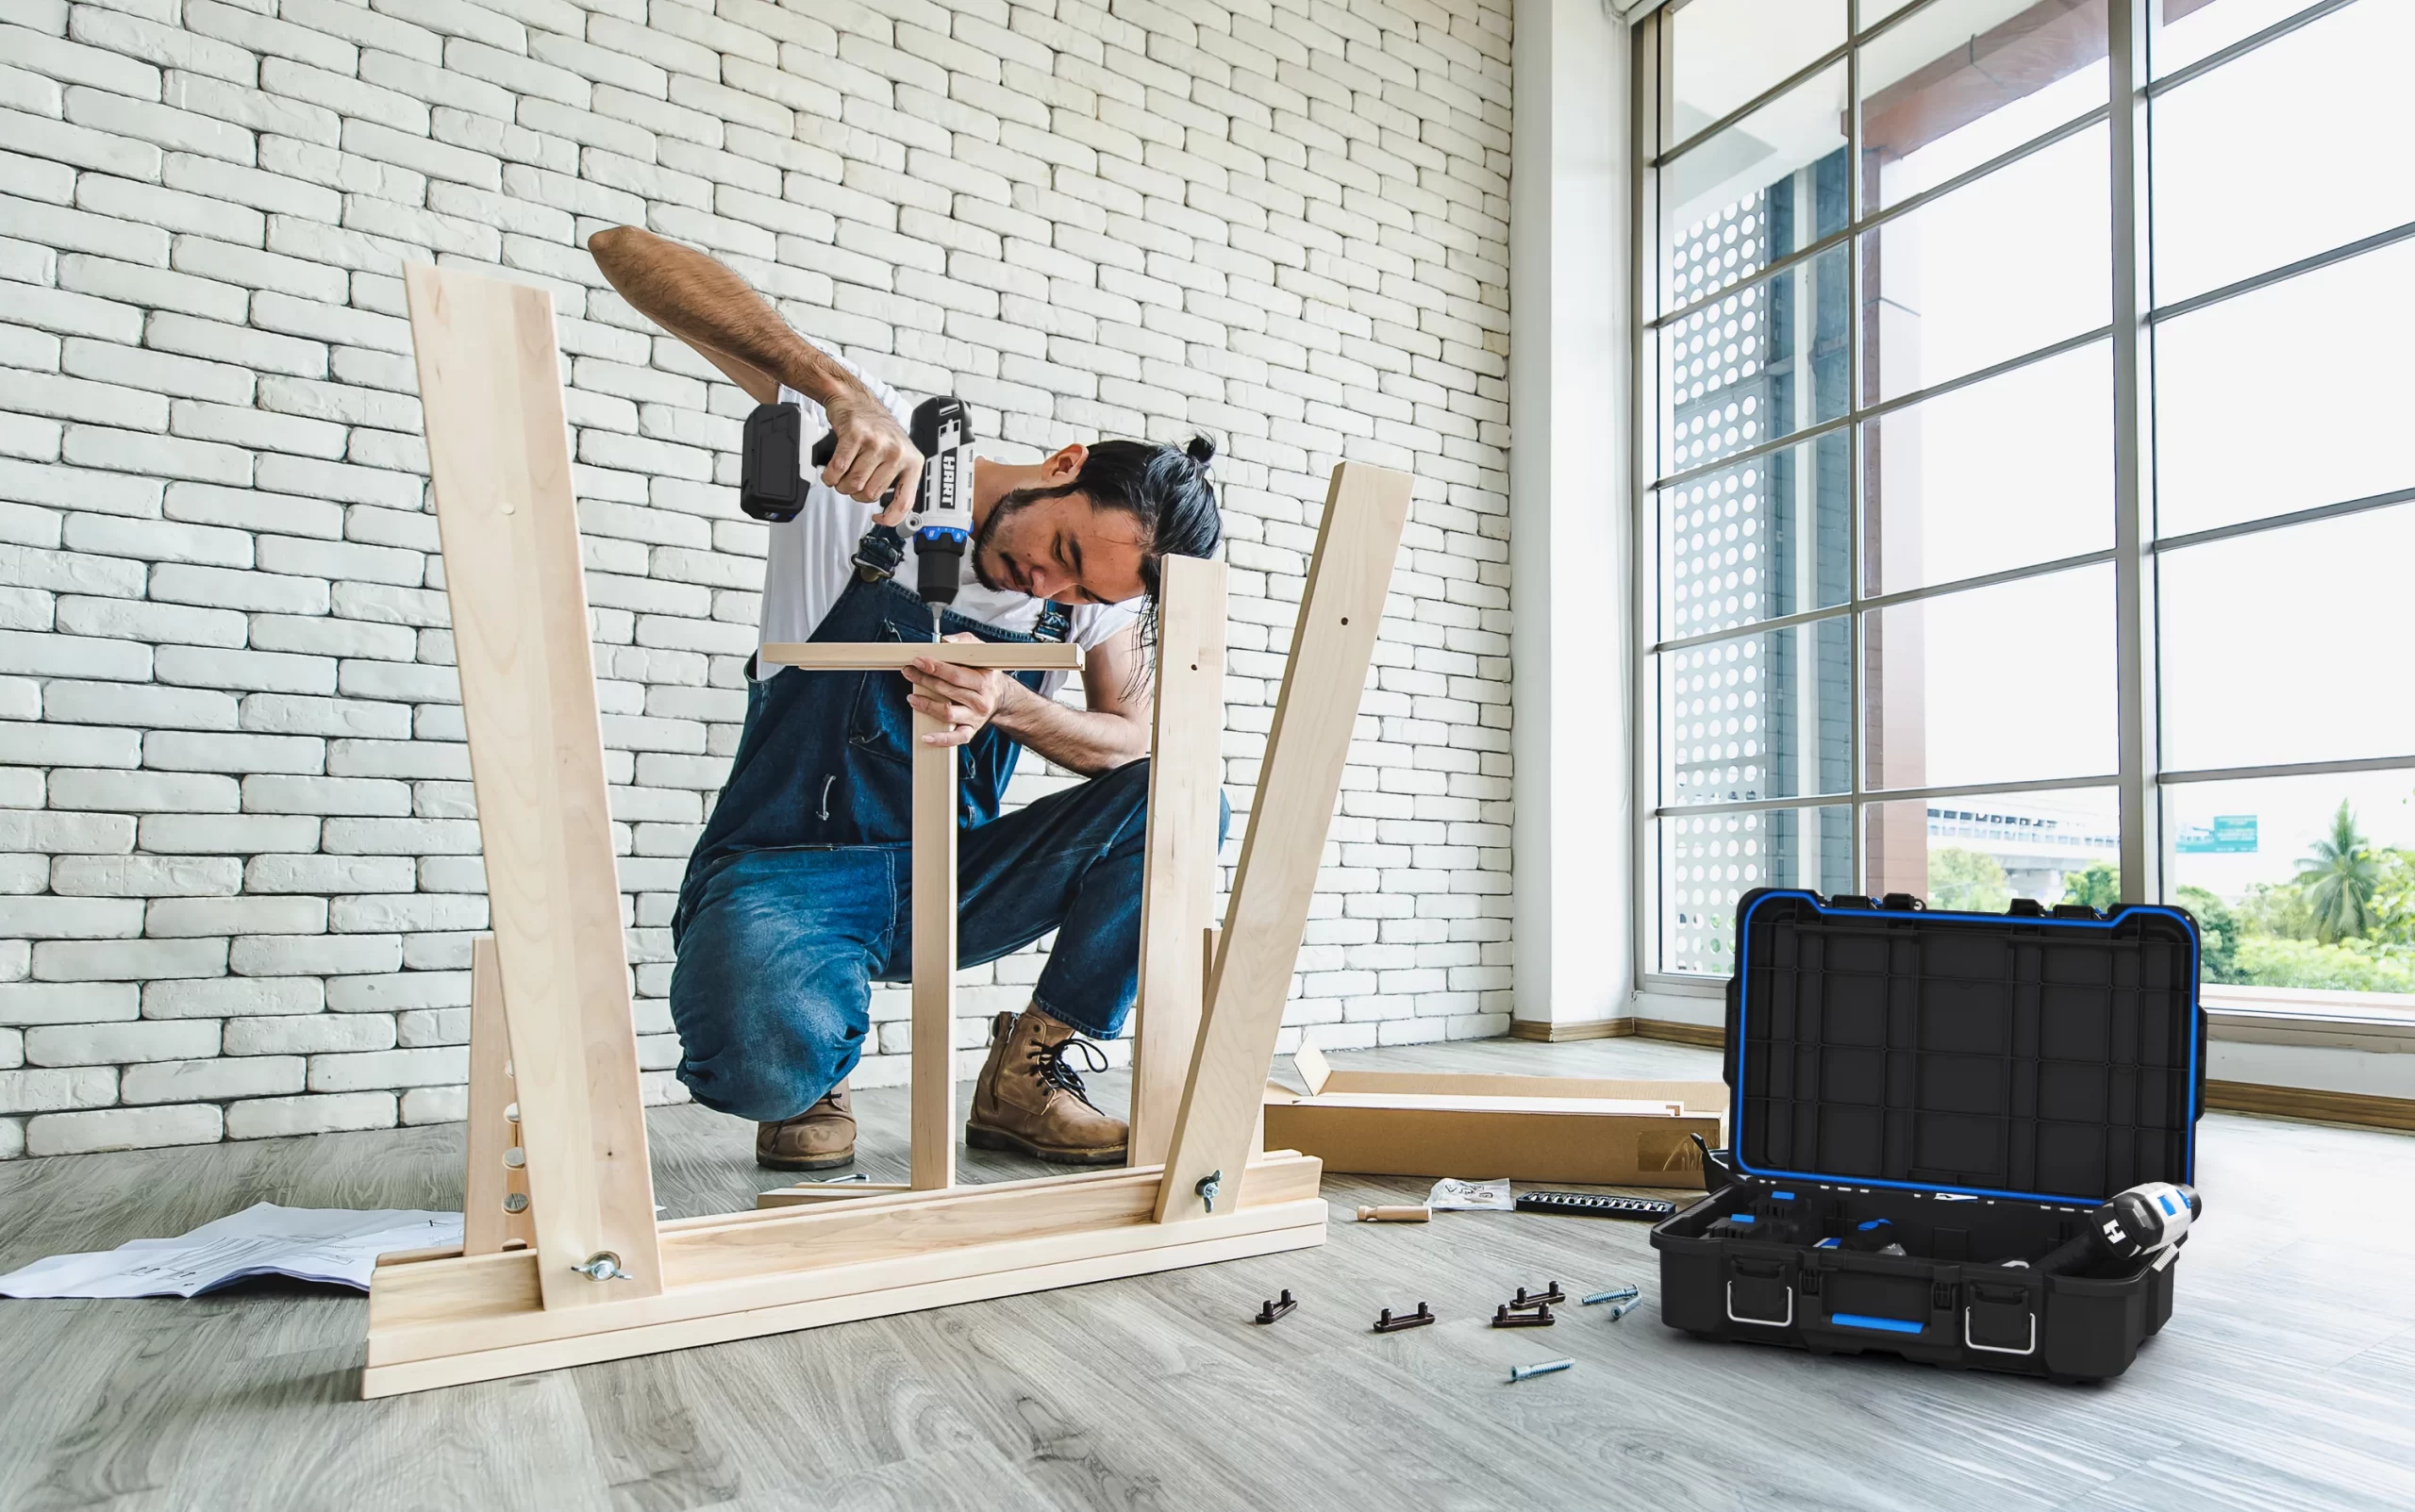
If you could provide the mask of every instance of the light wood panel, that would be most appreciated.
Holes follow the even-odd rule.
[[[802,1303],[866,1296],[869,1311],[830,1316],[824,1321],[906,1309],[880,1303],[879,1296],[937,1282],[964,1282],[985,1297],[984,1279],[1067,1262],[1131,1262],[1132,1270],[1108,1269],[1104,1274],[1138,1273],[1187,1262],[1150,1259],[1151,1253],[1218,1238],[1285,1234],[1275,1249],[1322,1243],[1324,1208],[1316,1195],[1320,1163],[1289,1153],[1269,1158],[1260,1201],[1195,1225],[1169,1226],[1151,1221],[1158,1171],[1111,1172],[1115,1181],[1030,1183],[1022,1190],[989,1192],[976,1186],[897,1202],[827,1205],[776,1214],[777,1221],[693,1228],[665,1238],[669,1285],[658,1295],[566,1312],[539,1305],[533,1257],[517,1252],[380,1269],[374,1277],[367,1363],[372,1372],[396,1364],[480,1357],[491,1364],[498,1351],[683,1323],[698,1325],[711,1338],[739,1338],[808,1324],[750,1327],[742,1321]],[[458,1380],[511,1372],[475,1368]],[[680,1342],[654,1342],[645,1348],[684,1348]],[[592,1358],[646,1351],[610,1350]]]
[[[1205,989],[1200,931],[1211,927],[1217,887],[1217,840],[1221,791],[1227,570],[1224,562],[1175,556],[1163,560],[1155,680],[1155,700],[1130,1122],[1129,1164],[1162,1164],[1196,1045]]]
[[[1307,919],[1407,510],[1412,480],[1406,473],[1344,462],[1333,474],[1214,967],[1212,989],[1170,1152],[1158,1216],[1163,1221],[1201,1217],[1208,1211],[1196,1185],[1215,1171],[1224,1174],[1218,1208],[1235,1200]]]
[[[912,967],[911,1011],[912,1188],[940,1190],[955,1185],[957,1138],[953,1041],[958,914],[958,834],[959,748],[926,745],[925,737],[949,730],[948,723],[917,710],[913,722],[911,856]]]
[[[1024,1242],[1032,1261],[1012,1265],[1011,1244],[957,1252],[931,1268],[958,1272],[926,1281],[868,1276],[868,1288],[838,1295],[418,1360],[369,1366],[362,1373],[363,1396],[371,1398],[788,1332],[1310,1247],[1324,1242],[1326,1206],[1317,1198],[1221,1221],[1170,1228],[1143,1221],[1098,1235],[1077,1234]]]
[[[892,1194],[915,1189],[909,1182],[891,1183],[863,1182],[858,1183],[807,1182],[758,1192],[755,1201],[758,1210]]]
[[[903,670],[920,657],[960,666],[1013,671],[1079,671],[1083,664],[1081,648],[1070,642],[843,642],[768,643],[759,648],[758,658],[762,664],[792,666],[813,670]]]
[[[576,1309],[659,1290],[660,1273],[579,543],[550,295],[541,290],[416,264],[404,270],[492,922],[508,1020],[545,1305]],[[600,1251],[615,1254],[629,1279],[597,1283],[571,1270]]]
[[[525,1162],[507,1164],[507,1156],[517,1145],[516,1113],[500,967],[491,935],[476,937],[472,945],[472,993],[465,1140],[463,1253],[491,1254],[515,1242],[524,1246],[534,1242],[533,1220],[525,1205],[517,1213],[506,1210],[510,1196],[527,1197]]]

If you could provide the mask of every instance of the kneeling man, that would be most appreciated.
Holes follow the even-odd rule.
[[[676,1073],[701,1104],[758,1122],[758,1161],[777,1170],[824,1170],[852,1161],[856,1134],[845,1084],[869,1035],[870,983],[905,980],[910,971],[910,766],[915,709],[951,725],[925,739],[961,749],[959,963],[981,964],[1058,933],[1026,1009],[998,1016],[965,1129],[968,1143],[1076,1165],[1124,1162],[1127,1126],[1091,1106],[1069,1053],[1106,1065],[1091,1039],[1117,1036],[1136,996],[1149,725],[1142,629],[1165,555],[1211,556],[1222,535],[1204,438],[1184,448],[1121,440],[1069,444],[1033,464],[978,460],[971,487],[974,534],[959,595],[943,619],[951,640],[1071,640],[1085,648],[1084,710],[1053,701],[1064,673],[1005,673],[923,661],[904,673],[750,667],[747,715],[730,774],[691,860],[672,926],[677,955],[669,1001],[683,1050]],[[729,270],[701,254],[628,226],[590,239],[599,267],[626,301],[710,361],[759,403],[794,402],[804,414],[805,452],[825,427],[837,444],[795,518],[771,527],[759,642],[928,640],[931,611],[913,590],[913,544],[892,530],[911,507],[922,463],[906,432],[911,407],[886,385],[801,338]],[[1024,746],[1089,780],[1002,816],[1000,801]]]

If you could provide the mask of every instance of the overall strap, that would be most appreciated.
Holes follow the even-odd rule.
[[[1058,601],[1051,599],[1044,602],[1032,634],[1035,640],[1062,642],[1069,639],[1071,625],[1070,608]]]
[[[868,584],[891,580],[902,559],[905,544],[904,536],[894,527],[874,523],[859,540],[852,559],[860,580]]]

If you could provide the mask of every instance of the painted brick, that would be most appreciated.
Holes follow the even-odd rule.
[[[240,1139],[391,1127],[396,1122],[396,1097],[388,1090],[321,1096],[299,1096],[249,1100],[231,1104],[225,1112],[225,1138]]]
[[[219,1107],[206,1105],[183,1105],[142,1108],[121,1108],[38,1115],[27,1122],[25,1153],[35,1156],[215,1142],[225,1136],[225,1122]]]
[[[142,1016],[152,1019],[217,1018],[273,1015],[315,1015],[325,1007],[325,993],[323,982],[315,977],[253,977],[158,981],[146,984],[140,989]],[[91,990],[105,986],[114,990],[121,984],[94,984]],[[257,1053],[229,1047],[228,1054]]]
[[[142,937],[0,941],[0,1061],[25,1054],[25,1028],[226,1021],[225,1055],[150,1061],[109,1106],[0,1118],[0,1154],[458,1118],[467,932],[484,925],[483,879],[398,276],[403,261],[442,255],[553,287],[571,379],[591,614],[650,1099],[675,1099],[663,928],[689,846],[734,749],[767,537],[728,508],[741,396],[604,290],[575,239],[629,222],[730,254],[793,323],[912,390],[953,385],[1023,457],[1088,432],[1218,431],[1235,589],[1226,786],[1244,817],[1324,481],[1337,451],[1412,468],[1424,482],[1291,1022],[1334,1046],[1502,1032],[1507,1000],[1506,387],[1507,3],[1480,0],[1449,16],[1418,0],[1257,12],[1206,0],[1013,11],[986,0],[886,0],[836,25],[812,7],[541,0],[191,0],[48,8],[0,101],[0,266],[18,274],[0,335],[0,721],[19,721],[0,793],[0,829],[9,899]],[[1045,957],[1026,952],[967,990],[1019,999]],[[901,1080],[900,1058],[867,1059],[862,1086]],[[904,995],[884,989],[874,1017],[902,1024]],[[1014,802],[1064,784],[1032,770]]]
[[[28,1063],[38,1066],[81,1066],[214,1056],[220,1048],[220,1027],[214,1021],[192,1021],[45,1026],[27,1031],[25,1052]]]

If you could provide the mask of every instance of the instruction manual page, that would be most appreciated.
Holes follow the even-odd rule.
[[[176,1238],[133,1240],[111,1251],[67,1254],[41,1260],[0,1278],[0,1296],[62,1298],[189,1297],[253,1276],[273,1274],[367,1290],[378,1254],[461,1242],[461,1214],[414,1210],[356,1210],[291,1208],[262,1203]]]

